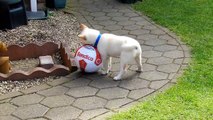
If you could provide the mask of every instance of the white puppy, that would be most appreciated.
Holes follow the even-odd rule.
[[[106,74],[110,71],[111,67],[111,57],[120,57],[120,71],[118,75],[114,77],[114,80],[120,80],[125,72],[127,68],[127,66],[131,61],[135,61],[137,64],[138,68],[137,72],[141,72],[142,70],[142,50],[139,43],[134,39],[129,37],[123,36],[119,36],[111,34],[100,34],[100,31],[93,29],[87,27],[86,25],[82,24],[81,23],[80,27],[82,31],[78,36],[81,38],[81,42],[84,44],[90,44],[96,46],[101,55],[103,62],[103,69],[102,74]]]

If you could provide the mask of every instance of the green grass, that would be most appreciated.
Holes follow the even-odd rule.
[[[160,94],[157,96],[152,98],[145,102],[139,104],[128,111],[117,114],[111,117],[110,120],[162,120],[166,119],[177,120],[175,119],[184,120],[208,120],[213,119],[213,1],[211,0],[143,0],[143,2],[133,5],[134,8],[148,16],[157,23],[168,28],[172,31],[176,33],[181,39],[183,41],[192,48],[192,63],[181,78],[180,77],[177,84],[173,87],[165,92]]]

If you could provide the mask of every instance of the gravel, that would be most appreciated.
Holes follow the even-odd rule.
[[[15,44],[22,46],[23,46],[30,43],[44,44],[42,43],[47,42],[51,41],[60,44],[60,42],[62,42],[68,45],[71,49],[75,49],[77,48],[81,45],[78,39],[77,35],[79,32],[79,24],[76,18],[71,14],[64,13],[63,11],[51,11],[49,14],[49,18],[46,20],[34,20],[28,21],[28,25],[21,26],[11,30],[1,31],[0,29],[0,40],[4,42],[8,45]],[[46,78],[21,81],[9,81],[11,80],[4,81],[0,81],[0,95],[19,90],[28,88],[34,86],[39,85],[48,81],[56,80],[60,77],[55,76],[51,76]],[[38,59],[23,59],[25,60],[13,61],[11,62],[12,68],[12,70],[16,69],[20,69],[26,71],[33,68],[33,67],[37,66],[38,63]],[[57,53],[53,59],[55,59],[54,61],[60,62],[60,60],[57,60]]]

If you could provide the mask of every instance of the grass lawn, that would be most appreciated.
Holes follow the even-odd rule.
[[[153,98],[152,98],[145,102],[139,104],[128,111],[117,114],[111,117],[110,120],[145,120],[143,119],[152,120],[176,119],[183,120],[208,120],[213,119],[213,1],[211,0],[143,0],[143,3],[138,3],[132,6],[137,10],[140,11],[154,20],[156,23],[166,27],[177,34],[186,43],[192,48],[192,54],[193,58],[190,66],[179,80],[177,85]]]

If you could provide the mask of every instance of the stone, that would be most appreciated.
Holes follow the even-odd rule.
[[[168,75],[168,74],[161,72],[155,71],[151,71],[149,72],[143,72],[140,76],[141,78],[151,81],[160,80],[167,79]]]
[[[116,25],[108,25],[110,26],[105,26],[104,29],[107,30],[111,31],[118,30],[122,29],[122,26]]]
[[[107,101],[105,99],[94,96],[95,97],[86,97],[77,99],[73,104],[73,106],[77,107],[84,110],[89,110],[93,109],[104,108],[105,105]]]
[[[37,117],[41,117],[45,115],[45,113],[50,109],[42,105],[38,104],[34,104],[34,105],[23,106],[18,108],[14,113],[13,111],[13,115],[14,115],[22,119],[28,119]]]
[[[175,39],[171,39],[167,41],[167,44],[172,45],[176,45],[176,46],[180,45]]]
[[[147,21],[136,21],[136,25],[144,26],[149,25],[151,25],[151,23]]]
[[[48,120],[44,118],[35,118],[33,119],[27,119],[30,120]]]
[[[157,66],[145,63],[143,65],[143,72],[151,71],[156,70]],[[136,71],[137,69],[138,71],[138,69],[137,65],[133,65],[128,69]]]
[[[163,72],[170,73],[174,72],[178,72],[178,71],[180,67],[180,65],[174,64],[165,64],[167,65],[162,65],[158,66],[157,70]]]
[[[123,16],[123,13],[115,12],[117,13],[112,12],[110,13],[108,13],[107,16],[112,17],[114,17]]]
[[[160,40],[158,39],[156,40],[157,39],[153,40],[145,41],[144,45],[145,44],[146,45],[153,46],[157,46],[165,44],[167,42],[164,40]]]
[[[115,21],[128,21],[129,17],[123,17],[125,16],[121,17],[112,17],[112,20]]]
[[[0,120],[19,120],[19,119],[12,116],[0,116]]]
[[[105,13],[103,12],[93,12],[89,14],[92,16],[95,17],[105,16]]]
[[[144,51],[142,55],[142,56],[147,58],[160,57],[163,53],[162,52],[152,51]]]
[[[49,69],[53,67],[54,63],[52,57],[49,55],[45,55],[47,56],[39,56],[39,66],[45,68],[45,69]]]
[[[101,115],[96,117],[93,119],[91,120],[104,120],[108,118],[114,114],[116,114],[112,111],[108,112],[107,112]]]
[[[146,25],[142,28],[145,29],[152,30],[156,30],[160,28],[155,27],[157,26],[151,25]]]
[[[91,96],[95,95],[98,90],[98,89],[87,86],[83,86],[85,87],[80,87],[72,88],[65,94],[67,94],[76,98],[81,97]]]
[[[153,40],[157,40],[158,38],[158,36],[156,35],[146,34],[142,34],[144,35],[139,35],[138,34],[137,39],[146,41]]]
[[[141,26],[135,25],[127,25],[129,26],[124,26],[124,29],[127,30],[131,31],[134,30],[140,30],[141,28]]]
[[[27,105],[32,104],[39,103],[44,97],[41,96],[37,94],[28,94],[30,95],[25,95],[18,97],[15,98],[11,100],[11,102],[19,106]]]
[[[131,16],[130,21],[145,21],[145,19],[139,16],[137,17],[132,17]]]
[[[75,99],[69,96],[63,95],[58,95],[60,96],[55,96],[47,97],[40,103],[42,104],[49,107],[50,108],[56,107],[67,106],[71,105],[74,101]]]
[[[177,49],[177,46],[171,45],[162,45],[154,47],[154,50],[158,51],[163,52],[169,51]]]
[[[162,80],[160,81],[155,81],[151,82],[150,87],[151,88],[156,90],[162,87],[170,81],[168,80]]]
[[[65,106],[67,107],[62,107],[54,108],[48,111],[48,113],[44,116],[52,120],[64,120],[77,119],[79,115],[80,115],[82,111],[78,109],[71,106]]]
[[[152,31],[151,29],[151,34],[162,35],[166,34],[163,30],[159,29],[153,29]]]
[[[147,62],[148,63],[156,65],[160,65],[169,64],[173,62],[173,59],[164,57],[158,57],[154,58],[149,58]]]
[[[46,84],[41,84],[43,85],[36,86],[23,90],[20,91],[23,92],[25,94],[35,93],[36,92],[50,88],[52,86],[50,86]]]
[[[62,95],[68,91],[68,88],[61,86],[57,86],[43,91],[40,91],[37,93],[45,96],[49,96]]]
[[[95,29],[103,29],[104,27],[105,26],[93,24],[92,28],[93,27]]]
[[[86,86],[91,82],[91,80],[83,78],[80,78],[73,80],[67,83],[63,84],[63,86],[71,88],[75,87],[79,87]]]
[[[152,51],[153,50],[153,46],[143,45],[142,46],[142,50],[143,52],[146,51]],[[143,54],[144,53],[142,53],[142,54]]]
[[[169,40],[174,40],[174,38],[173,38],[167,34],[163,34],[165,35],[160,35],[159,37],[160,39]]]
[[[138,14],[134,13],[125,13],[124,16],[129,17],[133,17],[140,16]]]
[[[127,96],[130,98],[135,99],[139,99],[146,96],[150,94],[155,90],[152,89],[147,88],[143,89],[140,89],[131,91],[129,95]]]
[[[125,98],[129,92],[130,91],[121,88],[115,87],[117,88],[110,88],[102,89],[97,93],[97,97],[98,96],[105,98],[109,100],[112,99],[121,98]]]
[[[117,23],[114,21],[99,21],[98,23],[101,25],[105,26],[114,25]]]
[[[126,80],[122,80],[119,86],[122,88],[128,89],[131,90],[143,88],[147,88],[150,82],[149,82],[145,80],[140,79],[138,78],[139,79]]]
[[[95,117],[104,113],[108,112],[108,110],[104,109],[96,109],[94,110],[84,111],[80,116],[79,118],[83,120],[87,120]]]
[[[4,103],[8,103],[11,99],[12,98],[7,98],[9,99],[0,100],[0,104]]]
[[[3,100],[14,97],[22,95],[24,93],[18,92],[11,92],[9,93],[4,95],[0,95],[0,101]]]
[[[9,115],[15,111],[17,107],[8,103],[3,103],[5,104],[0,104],[0,116],[4,116]]]
[[[108,101],[108,102],[105,107],[109,109],[116,109],[121,107],[131,102],[132,102],[132,100],[127,98],[122,98],[124,99],[116,99]]]
[[[130,25],[134,25],[136,23],[133,21],[118,21],[118,23],[116,24],[124,26]]]
[[[101,78],[99,79],[94,79],[89,85],[93,87],[101,89],[106,88],[112,87],[116,87],[119,83],[118,81],[115,81],[111,79],[107,79],[107,77],[105,80],[104,76],[101,80]]]
[[[184,51],[173,50],[175,51],[171,51],[165,52],[163,56],[171,58],[183,58],[184,57],[183,52]]]
[[[114,30],[116,31],[112,31],[113,34],[120,35],[127,35],[129,31],[125,30]]]
[[[60,85],[67,82],[71,81],[71,78],[63,77],[59,77],[61,78],[51,81],[47,82],[47,84],[53,86],[53,87],[59,85]]]
[[[106,16],[101,16],[99,17],[95,17],[94,20],[97,21],[102,21],[109,20],[111,18]]]
[[[149,30],[139,29],[135,29],[137,30],[132,30],[128,33],[130,34],[135,35],[141,35],[146,34],[150,32]]]

